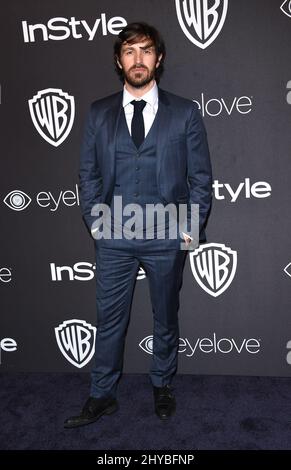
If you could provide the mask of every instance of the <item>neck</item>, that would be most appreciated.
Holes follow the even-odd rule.
[[[155,81],[154,79],[152,80],[142,88],[138,88],[131,86],[126,80],[125,83],[125,87],[129,93],[130,93],[137,98],[141,97],[144,95],[154,86]]]

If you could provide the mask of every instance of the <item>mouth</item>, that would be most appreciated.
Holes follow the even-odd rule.
[[[147,70],[143,67],[135,67],[131,70],[134,72],[146,71]]]

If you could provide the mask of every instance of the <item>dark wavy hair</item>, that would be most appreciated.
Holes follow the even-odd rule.
[[[162,58],[158,67],[155,72],[155,78],[158,84],[164,69],[164,63],[166,52],[165,44],[159,32],[154,27],[147,24],[143,22],[135,22],[129,24],[120,32],[114,45],[114,61],[115,69],[118,75],[122,82],[124,82],[123,72],[118,65],[117,59],[121,60],[120,59],[121,48],[123,43],[134,44],[146,37],[152,40],[154,45],[157,57],[162,53]]]

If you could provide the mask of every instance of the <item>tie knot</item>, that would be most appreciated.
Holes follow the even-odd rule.
[[[143,100],[134,100],[132,102],[131,100],[131,104],[134,106],[134,111],[141,112],[142,112],[145,106],[146,106],[146,102]]]

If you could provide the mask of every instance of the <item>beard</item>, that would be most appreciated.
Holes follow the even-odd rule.
[[[155,75],[155,69],[149,70],[146,66],[138,67],[143,69],[143,71],[134,71],[136,70],[136,66],[132,67],[132,68],[125,72],[124,70],[123,74],[124,78],[129,84],[130,85],[135,88],[142,88],[152,81],[154,79]]]

